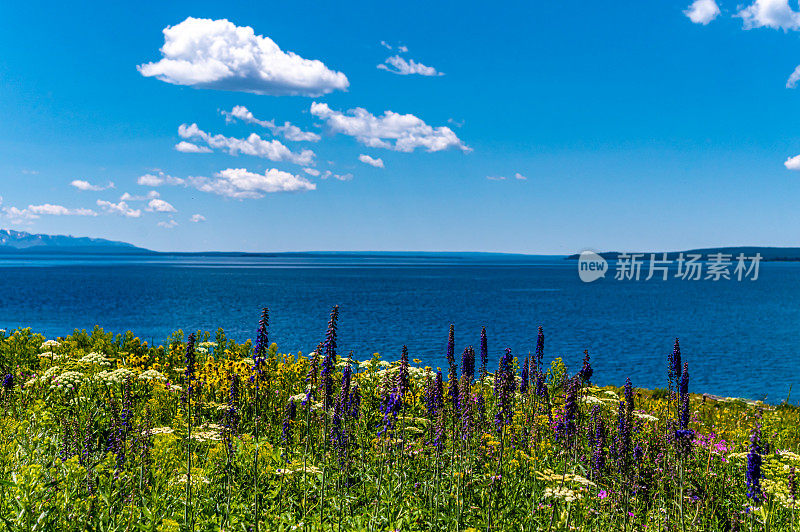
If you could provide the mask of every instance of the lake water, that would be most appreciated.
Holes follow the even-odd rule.
[[[689,362],[692,391],[779,401],[786,398],[792,384],[800,398],[800,263],[762,263],[758,281],[616,281],[609,277],[587,285],[578,279],[576,263],[562,258],[442,254],[433,256],[328,254],[309,256],[299,254],[257,257],[195,256],[115,257],[106,258],[19,256],[0,259],[0,328],[30,327],[52,337],[97,324],[113,332],[133,331],[140,338],[161,343],[175,329],[191,330],[225,328],[227,335],[240,341],[253,337],[262,305],[270,307],[270,337],[282,350],[310,352],[323,337],[331,305],[340,305],[339,347],[342,355],[352,350],[359,360],[377,352],[394,361],[406,343],[412,356],[432,366],[444,366],[449,323],[455,323],[457,356],[466,344],[478,346],[481,326],[486,326],[492,365],[507,346],[522,357],[534,349],[538,325],[545,327],[545,360],[560,356],[573,371],[579,368],[584,348],[590,350],[597,383],[622,385],[628,376],[637,387],[665,387],[666,358],[676,337],[680,337],[684,360]]]

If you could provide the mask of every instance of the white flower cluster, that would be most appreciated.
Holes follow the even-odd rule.
[[[46,341],[42,343],[40,349],[43,350],[48,350],[53,349],[60,346],[59,342],[55,340],[46,340]]]
[[[203,431],[193,432],[191,436],[192,439],[200,442],[213,441],[219,441],[223,438],[220,433],[214,430]]]
[[[564,487],[546,487],[543,494],[544,498],[555,498],[564,500],[566,502],[573,502],[583,497],[581,492]]]
[[[170,427],[159,427],[153,428],[148,431],[149,435],[170,434],[174,433],[174,429]]]
[[[85,378],[85,375],[76,371],[67,371],[62,373],[54,378],[50,387],[51,390],[55,389],[66,390],[73,390],[77,388]]]
[[[138,377],[138,379],[148,381],[155,381],[166,382],[167,380],[166,376],[162,374],[162,373],[158,371],[153,369],[149,369],[141,373]]]
[[[91,352],[78,360],[79,364],[87,366],[91,366],[94,365],[102,367],[111,367],[111,361],[101,354],[96,352]]]
[[[108,385],[121,384],[135,376],[134,372],[126,368],[120,368],[112,371],[108,370],[100,372],[97,376],[98,378]]]
[[[656,417],[643,412],[638,411],[634,411],[632,414],[638,418],[649,422],[658,421],[658,418]]]

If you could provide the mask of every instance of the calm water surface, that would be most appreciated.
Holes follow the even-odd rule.
[[[800,263],[762,263],[758,281],[679,281],[621,282],[608,278],[586,285],[578,279],[575,263],[559,258],[488,257],[476,255],[361,257],[331,254],[320,256],[218,257],[126,257],[95,259],[83,257],[17,257],[0,259],[0,328],[30,327],[52,337],[98,324],[115,333],[130,329],[144,340],[161,342],[175,329],[191,330],[224,328],[229,336],[240,341],[253,337],[261,306],[271,307],[270,338],[284,350],[309,352],[323,337],[331,305],[340,304],[340,351],[364,359],[376,351],[393,360],[398,358],[402,344],[408,344],[411,355],[433,366],[444,366],[448,326],[455,323],[457,349],[478,344],[481,325],[487,327],[491,359],[494,365],[505,346],[524,356],[534,348],[539,324],[546,333],[545,359],[561,356],[573,371],[579,367],[584,348],[592,355],[596,383],[622,385],[628,376],[637,387],[665,387],[665,361],[675,337],[680,337],[684,359],[690,363],[691,391],[781,401],[793,384],[800,398]]]

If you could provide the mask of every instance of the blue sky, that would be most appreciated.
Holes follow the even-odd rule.
[[[116,3],[6,2],[0,8],[0,226],[29,231],[104,237],[162,250],[443,250],[570,253],[583,249],[678,249],[722,245],[798,245],[800,176],[789,158],[800,155],[800,89],[786,86],[800,59],[800,6],[779,0],[760,0],[754,4],[701,0],[688,17],[689,2],[566,3],[388,2],[340,3],[266,2],[142,2],[125,6]],[[240,105],[260,123],[226,116]],[[286,121],[313,140],[291,140]],[[162,55],[166,27],[172,27],[172,49]],[[211,153],[185,153],[175,148],[182,142]],[[270,56],[257,43],[273,42],[281,51]],[[358,157],[382,160],[383,168],[364,163]],[[397,66],[421,73],[397,74]]]

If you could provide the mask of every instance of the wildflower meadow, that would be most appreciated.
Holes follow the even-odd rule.
[[[25,328],[0,334],[0,525],[8,530],[121,531],[513,530],[670,531],[793,530],[796,501],[800,408],[697,394],[691,390],[692,353],[681,353],[679,340],[664,361],[663,388],[645,391],[629,380],[618,387],[594,382],[590,353],[585,351],[578,373],[570,374],[561,358],[548,357],[543,329],[530,353],[516,353],[492,342],[485,330],[458,332],[443,325],[444,368],[425,367],[398,341],[397,351],[360,360],[338,347],[339,308],[333,307],[327,329],[320,323],[320,343],[312,353],[283,353],[269,339],[269,310],[254,322],[255,340],[237,344],[223,332],[176,332],[162,345],[149,345],[130,333],[115,335],[98,328],[50,340]]]

